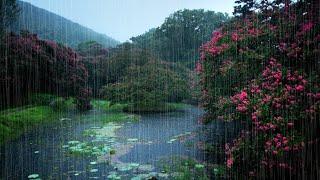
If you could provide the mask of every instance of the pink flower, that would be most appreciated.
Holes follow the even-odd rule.
[[[227,167],[230,168],[231,168],[234,162],[232,157],[230,158],[228,158],[227,161]]]
[[[238,105],[236,109],[240,112],[244,112],[243,113],[247,111],[247,107],[243,105],[239,104],[241,105]]]
[[[277,142],[276,146],[277,148],[281,147],[282,143],[281,145],[281,142]]]
[[[237,32],[233,32],[231,36],[232,40],[236,42],[240,40],[240,37]]]
[[[271,141],[267,141],[266,144],[267,147],[271,147],[272,143]]]
[[[198,62],[197,61],[196,67],[196,71],[197,73],[201,73],[203,69],[202,68],[202,64]]]
[[[300,92],[304,90],[304,86],[300,85],[298,85],[294,88],[299,92]]]
[[[247,93],[244,91],[243,90],[240,94],[239,99],[241,100],[245,100],[247,97]]]
[[[314,24],[311,22],[309,22],[302,25],[302,32],[306,32],[311,30]]]
[[[287,126],[290,128],[294,126],[294,123],[290,122],[286,124],[288,125]]]
[[[273,151],[272,152],[273,155],[277,155],[278,153],[279,152],[275,150]]]
[[[289,151],[290,149],[290,147],[288,146],[286,146],[282,149],[285,151]]]

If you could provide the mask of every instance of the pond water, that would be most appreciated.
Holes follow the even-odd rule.
[[[228,126],[234,126],[234,124],[219,122],[215,122],[208,126],[202,125],[197,122],[204,112],[199,108],[189,106],[182,111],[152,114],[142,114],[139,121],[132,121],[102,124],[99,118],[109,116],[105,112],[94,110],[82,115],[72,113],[51,124],[41,125],[24,134],[16,140],[10,142],[1,147],[1,176],[5,179],[102,179],[143,179],[149,177],[157,177],[157,179],[171,179],[172,175],[162,170],[159,162],[164,159],[170,159],[165,163],[171,163],[170,158],[179,157],[185,157],[193,159],[199,163],[199,164],[218,159],[205,153],[199,145],[205,141],[213,141],[219,142],[219,139],[224,141],[232,133],[226,131]]]

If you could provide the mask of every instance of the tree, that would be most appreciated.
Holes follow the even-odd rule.
[[[180,102],[185,99],[189,96],[188,92],[187,82],[178,74],[170,69],[167,63],[160,61],[151,61],[141,66],[133,65],[128,68],[126,74],[121,81],[105,86],[102,91],[103,96],[114,103],[129,103],[130,111],[158,111],[164,107],[166,102]]]
[[[17,4],[16,0],[0,0],[0,34],[3,35],[7,26],[11,24],[15,19],[19,13],[20,10]]]
[[[73,49],[69,48],[51,41],[46,41],[38,39],[37,35],[24,32],[22,35],[8,34],[2,40],[0,48],[0,108],[5,108],[9,106],[14,106],[26,103],[29,95],[33,93],[48,93],[63,96],[71,96],[78,97],[80,106],[83,107],[88,107],[88,95],[90,95],[90,91],[86,89],[88,73],[82,62],[80,62],[79,57]]]
[[[152,53],[166,61],[177,62],[182,62],[192,68],[196,59],[198,59],[198,49],[201,44],[211,38],[212,30],[217,28],[229,19],[228,15],[221,13],[217,13],[213,11],[204,11],[203,9],[195,10],[189,10],[185,9],[176,12],[169,16],[161,26],[157,28],[151,30],[144,34],[137,37],[134,37],[131,39],[134,44],[141,48],[145,48],[150,49]]]
[[[253,11],[257,4],[256,5],[256,0],[237,0],[234,2],[238,5],[234,7],[234,12],[232,13],[236,16],[246,17],[247,16],[251,14],[252,14]]]

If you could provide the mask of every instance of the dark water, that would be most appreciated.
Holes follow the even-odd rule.
[[[106,179],[111,178],[110,174],[117,174],[113,178],[129,179],[134,178],[136,179],[143,178],[147,173],[155,175],[161,171],[158,167],[158,161],[164,158],[179,156],[192,158],[200,162],[207,162],[210,157],[199,148],[199,143],[209,140],[214,142],[217,137],[224,139],[229,132],[226,131],[228,124],[220,122],[216,122],[208,126],[200,125],[197,120],[205,113],[200,109],[195,107],[190,107],[182,111],[157,114],[147,114],[141,115],[141,121],[119,123],[119,127],[115,132],[116,137],[111,140],[112,147],[116,150],[116,154],[111,157],[111,162],[105,162],[110,158],[109,154],[96,156],[80,154],[76,156],[68,154],[68,148],[63,147],[71,141],[77,141],[89,143],[98,137],[83,137],[83,131],[89,129],[100,128],[104,126],[98,118],[107,114],[99,111],[92,111],[86,114],[69,114],[66,119],[61,119],[53,123],[39,126],[24,134],[16,140],[8,143],[1,147],[1,177],[4,179],[27,179],[30,174],[38,174],[40,179]],[[102,145],[108,143],[103,141],[98,144]],[[125,167],[122,170],[118,167]]]

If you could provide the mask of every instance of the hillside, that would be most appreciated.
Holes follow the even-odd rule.
[[[72,47],[77,47],[78,44],[85,41],[96,41],[106,47],[113,47],[119,43],[119,42],[106,35],[98,33],[90,29],[78,24],[71,21],[65,18],[45,10],[32,5],[32,4],[26,2],[18,1],[18,4],[21,9],[20,15],[17,21],[12,24],[9,28],[12,31],[18,33],[22,30],[27,30],[38,35],[42,39],[53,40],[57,42],[65,44]]]

